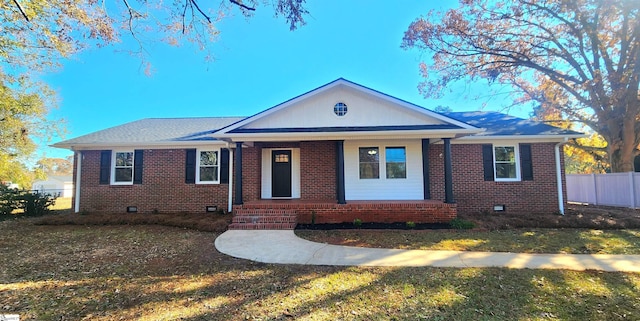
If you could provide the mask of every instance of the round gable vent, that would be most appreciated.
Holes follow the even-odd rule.
[[[343,116],[347,114],[348,108],[346,104],[341,102],[338,103],[334,105],[334,113],[338,116]]]

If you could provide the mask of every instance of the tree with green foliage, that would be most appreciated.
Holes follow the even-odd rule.
[[[49,110],[55,104],[54,95],[45,85],[32,83],[25,77],[14,77],[0,73],[0,181],[10,181],[18,184],[24,188],[29,188],[35,176],[24,164],[34,152],[37,146],[35,139],[45,141],[53,135],[61,131],[59,123],[46,119]]]
[[[583,123],[606,140],[606,147],[583,147],[606,152],[612,172],[632,171],[634,157],[639,154],[640,134],[640,0],[493,0],[460,0],[460,7],[443,12],[431,12],[411,23],[403,38],[403,48],[418,48],[433,53],[432,62],[420,64],[425,79],[420,88],[425,96],[438,97],[453,83],[460,81],[474,82],[483,79],[512,95],[515,104],[527,103],[556,111],[563,121]]]

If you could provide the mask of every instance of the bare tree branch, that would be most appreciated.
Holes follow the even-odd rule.
[[[209,22],[207,23],[211,23],[211,18],[201,10],[196,1],[197,0],[189,0],[195,7],[200,14]]]
[[[252,7],[250,7],[246,5],[239,1],[235,0],[228,0],[232,3],[246,10],[253,11],[257,10],[256,9]]]
[[[17,0],[13,0],[13,1],[19,10],[20,12],[27,22],[31,21],[29,19],[29,18],[26,13],[23,9],[19,2]]]

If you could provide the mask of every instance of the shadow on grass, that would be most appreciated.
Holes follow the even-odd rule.
[[[326,320],[344,319],[349,320],[476,320],[551,319],[581,320],[640,319],[640,310],[637,305],[640,300],[640,274],[540,270],[427,268],[367,268],[261,264],[225,256],[214,249],[213,242],[218,234],[157,226],[35,226],[24,222],[2,222],[0,241],[0,300],[6,313],[19,313],[23,319],[51,320],[74,319],[111,320],[115,319],[250,320],[280,320],[303,319]]]

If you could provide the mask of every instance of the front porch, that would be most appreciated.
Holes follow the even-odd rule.
[[[239,205],[233,205],[233,222],[228,229],[293,229],[298,223],[305,224],[317,223],[315,224],[353,222],[356,218],[366,222],[394,223],[399,222],[432,223],[446,223],[456,217],[457,211],[455,203],[444,203],[440,201],[432,200],[369,201],[368,200],[350,201],[345,204],[339,204],[334,200],[321,201],[317,200],[260,200],[252,201]]]

